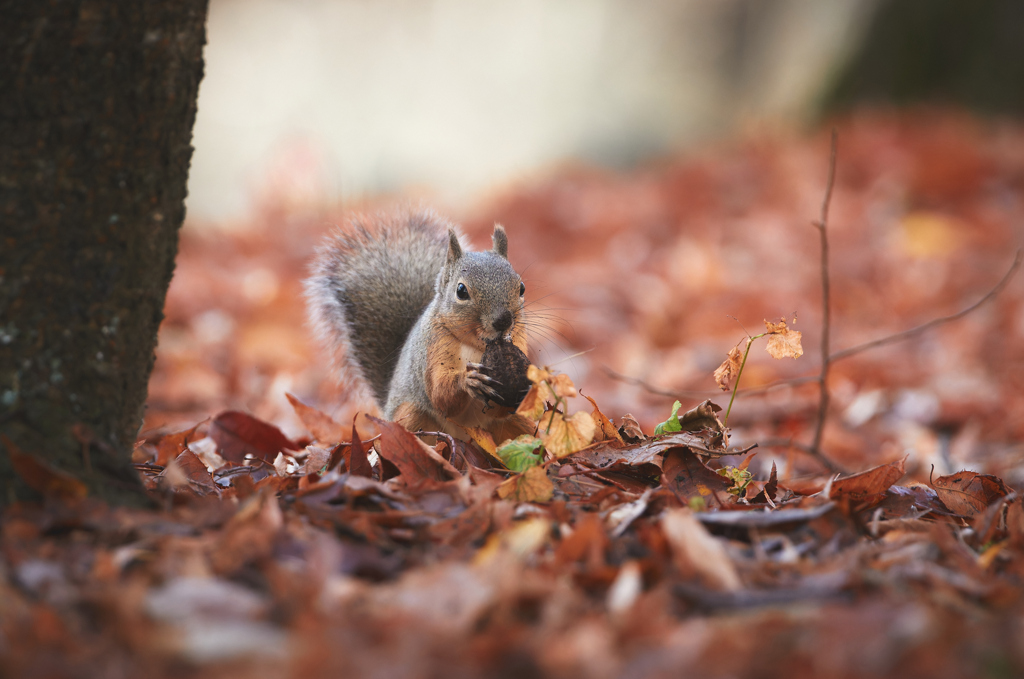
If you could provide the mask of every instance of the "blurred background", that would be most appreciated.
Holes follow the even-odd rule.
[[[1024,5],[1020,0],[494,0],[212,0],[187,205],[188,214],[162,326],[146,421],[148,431],[189,426],[227,408],[247,410],[299,437],[304,431],[285,396],[288,392],[344,422],[374,406],[352,398],[333,381],[306,327],[301,285],[316,244],[350,213],[421,201],[462,223],[470,240],[485,247],[495,221],[509,228],[511,263],[525,273],[528,305],[541,314],[530,357],[565,372],[614,419],[631,412],[649,432],[678,398],[687,408],[708,397],[727,404],[711,376],[730,348],[769,319],[797,316],[806,355],[777,362],[753,349],[741,386],[755,388],[816,374],[820,366],[821,300],[818,236],[809,224],[821,213],[832,128],[839,132],[839,155],[829,228],[832,240],[833,352],[965,309],[986,294],[1010,266],[1024,219]],[[907,469],[918,480],[967,466],[1024,483],[1024,284],[1016,279],[996,299],[954,325],[835,364],[830,383],[833,399],[824,448],[849,470],[910,456]],[[765,473],[777,461],[782,476],[822,470],[785,443],[807,441],[818,409],[814,383],[741,394],[729,422],[736,444],[760,442],[764,451],[751,468]]]
[[[242,220],[271,193],[296,201],[352,201],[370,195],[414,189],[457,203],[572,160],[619,169],[714,140],[769,127],[808,125],[825,111],[862,101],[959,101],[984,111],[1019,110],[1024,84],[1024,4],[1015,1],[895,0],[499,0],[211,0],[205,77],[200,90],[187,209],[191,221]]]

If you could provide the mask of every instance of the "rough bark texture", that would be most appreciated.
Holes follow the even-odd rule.
[[[190,142],[202,65],[207,0],[38,1],[0,0],[0,415],[0,431],[21,450],[85,482],[91,494],[118,503],[136,503],[145,498],[130,463],[130,451],[140,425],[164,299],[173,270],[191,152]],[[12,470],[8,454],[0,452],[0,505],[32,494]]]

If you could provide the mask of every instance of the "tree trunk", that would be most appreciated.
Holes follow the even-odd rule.
[[[129,457],[141,420],[165,295],[173,270],[191,152],[190,142],[202,65],[207,0],[91,0],[36,1],[0,0],[0,435],[8,454],[0,453],[0,506],[34,493],[13,470],[11,456],[20,451],[84,483],[90,494],[118,504],[138,504],[146,499]]]

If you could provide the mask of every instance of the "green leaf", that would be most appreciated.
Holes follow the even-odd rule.
[[[681,431],[682,427],[677,416],[677,413],[681,406],[680,401],[675,401],[669,418],[664,422],[657,425],[654,432],[655,437],[663,434]]]
[[[731,480],[734,485],[727,490],[730,494],[742,496],[747,486],[753,478],[751,472],[735,467],[727,467],[718,469],[716,473]]]
[[[541,440],[532,436],[523,434],[511,441],[507,442],[496,450],[496,454],[510,470],[521,473],[535,466],[540,463],[542,456],[538,450],[542,444]]]

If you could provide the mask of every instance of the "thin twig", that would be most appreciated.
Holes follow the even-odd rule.
[[[830,350],[830,287],[829,264],[829,247],[827,233],[827,221],[830,202],[834,185],[837,149],[837,131],[833,129],[831,143],[827,183],[821,210],[821,218],[813,225],[819,230],[821,247],[822,313],[821,353],[822,361],[819,379],[819,407],[814,437],[811,447],[820,459],[824,457],[821,453],[821,444],[830,398],[827,381],[831,361]]]
[[[673,391],[660,388],[652,385],[642,379],[622,374],[615,371],[606,365],[602,365],[601,369],[607,376],[614,380],[641,387],[646,391],[653,394],[679,400],[679,397],[692,398],[703,398],[723,393],[717,390],[689,391]]]
[[[923,324],[907,330],[845,349],[829,356],[831,362],[837,361],[873,348],[909,339],[934,327],[962,318],[979,307],[1002,291],[1013,277],[1024,261],[1024,250],[1018,249],[1011,267],[1002,278],[986,295],[970,306],[952,315],[936,318]]]

